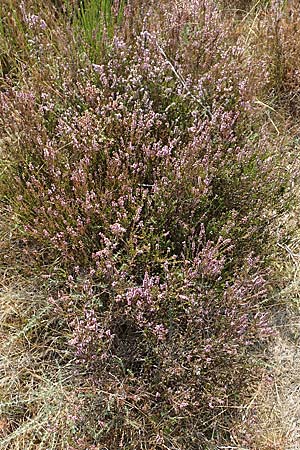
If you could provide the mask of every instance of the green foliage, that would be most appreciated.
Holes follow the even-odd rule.
[[[120,25],[122,20],[125,4],[125,0],[118,2],[117,11],[113,4],[112,0],[80,0],[79,5],[75,8],[73,20],[73,25],[83,36],[85,43],[88,48],[88,53],[92,61],[93,62],[97,62],[100,58],[103,45],[113,38],[115,27]]]

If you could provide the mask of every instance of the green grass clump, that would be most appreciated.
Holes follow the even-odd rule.
[[[88,54],[93,62],[97,62],[101,57],[101,53],[106,42],[112,39],[114,35],[114,29],[121,24],[123,16],[125,4],[125,0],[122,0],[115,6],[111,0],[85,0],[79,2],[79,5],[75,9],[73,17],[73,25],[84,38],[84,41],[88,48]]]

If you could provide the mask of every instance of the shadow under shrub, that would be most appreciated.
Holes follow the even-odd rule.
[[[30,252],[36,251],[37,263],[58,263],[69,275],[63,299],[68,302],[67,317],[73,334],[70,343],[76,355],[79,375],[90,378],[93,392],[74,425],[87,442],[117,448],[200,448],[215,428],[229,429],[229,410],[239,405],[258,369],[253,357],[258,341],[268,337],[270,332],[264,306],[269,290],[266,250],[273,238],[270,222],[288,185],[288,179],[281,168],[280,155],[268,146],[268,132],[263,129],[254,101],[269,82],[265,62],[244,51],[233,24],[210,2],[198,1],[181,11],[178,5],[172,9],[165,7],[161,25],[151,26],[151,17],[145,18],[144,31],[138,35],[117,33],[98,64],[79,63],[77,73],[71,57],[63,60],[52,54],[49,62],[58,68],[51,76],[51,90],[47,83],[37,83],[30,77],[20,86],[6,84],[0,95],[0,111],[5,120],[2,137],[7,139],[4,151],[10,163],[1,187],[6,203],[16,221],[18,234]],[[44,66],[36,68],[42,80]]]

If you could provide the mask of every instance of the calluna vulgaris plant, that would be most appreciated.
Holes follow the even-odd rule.
[[[268,145],[270,130],[265,126],[255,99],[264,98],[272,87],[272,78],[268,71],[270,56],[257,58],[254,49],[240,37],[234,18],[211,0],[195,0],[191,2],[163,2],[133,11],[129,1],[124,8],[123,23],[106,46],[99,46],[96,60],[81,50],[84,40],[74,41],[70,50],[62,44],[72,36],[71,26],[59,11],[51,15],[43,8],[34,12],[34,2],[15,7],[14,13],[19,21],[7,39],[10,45],[23,28],[24,56],[22,78],[18,77],[7,52],[6,67],[0,94],[1,132],[9,167],[2,177],[2,190],[7,210],[14,220],[16,237],[41,267],[55,263],[65,271],[66,279],[58,298],[71,330],[70,343],[76,361],[76,376],[88,378],[94,390],[73,422],[79,441],[70,443],[71,448],[86,448],[91,444],[113,449],[201,449],[212,430],[230,408],[239,405],[241,392],[246,392],[249,380],[257,370],[252,355],[258,342],[271,334],[263,305],[270,289],[264,253],[272,237],[269,225],[289,181],[280,166],[280,155]],[[5,35],[12,13],[2,20]],[[53,32],[49,46],[49,23]]]

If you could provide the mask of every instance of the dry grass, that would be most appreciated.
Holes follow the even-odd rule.
[[[272,349],[272,356],[270,360],[270,371],[272,375],[268,383],[262,384],[257,403],[257,411],[258,422],[255,440],[257,444],[256,448],[260,449],[281,450],[295,450],[299,449],[300,435],[300,394],[299,389],[300,375],[300,354],[299,347],[295,341],[289,335],[289,327],[284,327],[286,331],[282,331],[276,340]],[[295,325],[295,318],[293,315],[293,326],[300,330],[300,322],[299,317]]]
[[[282,268],[283,277],[289,275],[290,281],[279,294],[282,307],[274,311],[274,321],[275,337],[268,351],[268,364],[266,368],[266,376],[257,390],[254,407],[251,412],[255,419],[253,449],[262,450],[298,450],[300,446],[300,351],[299,343],[300,333],[300,270],[300,245],[299,238],[294,238],[289,245],[284,246],[286,253],[286,264]]]
[[[60,336],[56,326],[52,326],[56,320],[53,314],[53,306],[49,305],[45,293],[41,294],[37,289],[37,280],[25,283],[18,279],[18,282],[2,288],[0,294],[0,379],[0,449],[59,449],[66,448],[72,432],[71,428],[75,405],[78,400],[74,396],[69,368],[68,357],[66,350],[61,348],[61,343],[57,344],[65,336]],[[62,329],[61,334],[66,331]]]

